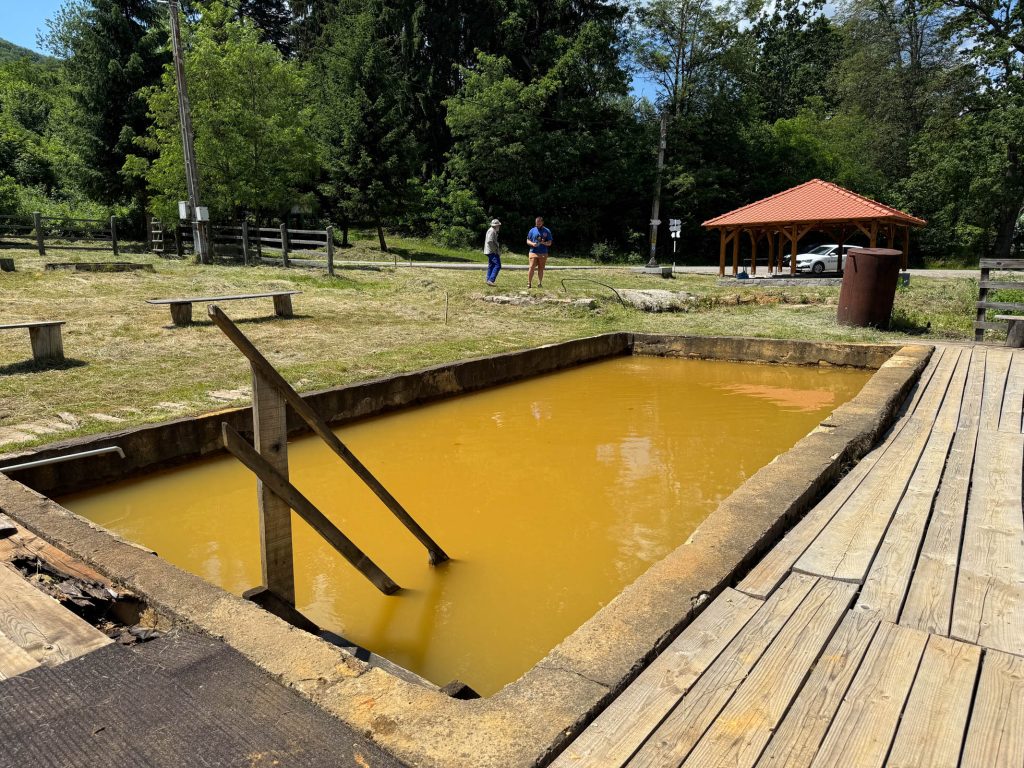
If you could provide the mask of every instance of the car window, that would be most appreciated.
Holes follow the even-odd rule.
[[[811,255],[823,255],[829,253],[831,250],[831,246],[822,245],[811,249],[808,253]]]

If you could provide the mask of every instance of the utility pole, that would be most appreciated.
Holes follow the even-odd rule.
[[[650,226],[650,257],[646,267],[651,268],[658,268],[656,255],[657,243],[657,235],[660,224],[659,214],[662,174],[664,166],[664,155],[666,146],[667,126],[667,114],[663,111],[661,116],[656,178],[655,183]]]
[[[170,15],[172,46],[178,97],[179,121],[181,126],[183,150],[190,218],[192,224],[195,253],[200,263],[210,263],[208,232],[208,220],[200,221],[199,175],[194,151],[190,104],[189,104],[179,26],[179,11],[178,0],[168,0]]]

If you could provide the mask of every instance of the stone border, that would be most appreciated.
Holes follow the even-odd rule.
[[[887,428],[933,352],[930,346],[843,345],[744,339],[715,339],[614,334],[470,361],[312,395],[318,408],[330,402],[347,403],[351,410],[334,410],[333,421],[367,415],[374,401],[383,409],[498,383],[501,372],[516,368],[536,373],[618,353],[843,365],[877,363],[880,367],[856,397],[835,410],[819,427],[754,475],[724,501],[681,546],[659,561],[520,678],[489,698],[461,702],[369,666],[344,651],[288,625],[255,606],[116,537],[15,480],[0,475],[0,508],[25,526],[143,596],[155,609],[222,639],[285,684],[291,686],[407,763],[422,766],[471,766],[505,768],[542,764],[558,751],[680,631],[709,599],[741,576],[836,479],[845,464],[864,455]],[[121,439],[170,428],[172,434],[187,435],[186,422],[196,423],[195,431],[179,447],[215,450],[207,435],[213,421],[240,418],[237,411],[120,432]],[[62,444],[95,447],[118,440],[105,436]],[[68,484],[45,475],[36,478],[56,488]],[[176,462],[172,455],[156,456],[159,465]]]

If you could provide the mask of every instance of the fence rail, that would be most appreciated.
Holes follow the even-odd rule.
[[[88,219],[58,216],[44,216],[39,212],[35,212],[30,216],[0,215],[0,245],[25,245],[9,242],[12,238],[32,241],[41,256],[46,255],[47,249],[56,250],[94,250],[103,251],[112,250],[115,257],[119,255],[119,245],[117,217],[112,216],[108,219]],[[82,241],[104,244],[96,246],[81,245]],[[75,244],[65,244],[73,240]]]
[[[1024,303],[1016,302],[999,302],[989,300],[989,291],[1024,289],[1024,282],[1013,280],[991,280],[991,273],[995,271],[1024,272],[1024,259],[980,259],[979,295],[976,303],[975,338],[977,342],[983,341],[985,330],[996,330],[1007,331],[1009,323],[1005,320],[993,321],[988,319],[988,310],[1000,310],[1024,313]]]
[[[322,230],[291,229],[284,225],[277,227],[255,227],[244,221],[237,224],[214,225],[210,227],[210,237],[214,258],[221,260],[236,260],[240,257],[245,265],[255,265],[267,260],[276,263],[279,257],[284,267],[289,267],[291,255],[311,256],[325,259],[328,275],[334,275],[334,229],[329,226]],[[153,252],[165,257],[170,256],[170,248],[179,258],[184,257],[186,249],[195,252],[192,246],[193,234],[190,225],[178,224],[167,228],[158,218],[151,221],[150,237]],[[268,248],[271,253],[264,254],[264,248]]]

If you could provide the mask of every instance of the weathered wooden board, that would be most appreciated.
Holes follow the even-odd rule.
[[[794,565],[794,570],[844,581],[862,582],[895,510],[903,495],[912,476],[929,437],[931,426],[926,420],[913,420],[902,431],[886,454],[885,460],[878,464]]]
[[[983,431],[979,435],[956,589],[950,635],[954,638],[1017,654],[1024,654],[1024,511],[1022,507],[1022,467],[1024,463],[1024,435]]]
[[[969,347],[959,351],[957,362],[943,398],[938,408],[934,428],[938,430],[952,431],[958,428],[960,413],[962,407],[964,394],[972,357],[972,351]]]
[[[104,576],[78,559],[74,558],[23,528],[19,527],[13,535],[0,541],[0,561],[10,562],[18,558],[37,558],[43,560],[51,567],[69,577],[98,583],[108,587],[112,586],[111,582]]]
[[[794,573],[779,587],[655,731],[628,764],[632,768],[662,768],[666,765],[679,765],[717,716],[766,649],[814,586],[819,579]]]
[[[5,539],[15,534],[18,529],[15,523],[7,516],[0,512],[0,540]]]
[[[987,651],[983,663],[961,762],[961,768],[992,768],[1024,765],[1024,659],[995,651]]]
[[[981,654],[979,647],[933,635],[929,637],[887,764],[888,768],[956,768],[965,735]]]
[[[961,355],[961,347],[947,347],[942,349],[942,355],[937,364],[934,372],[913,413],[911,418],[924,420],[929,423],[934,421],[943,402]]]
[[[888,529],[871,565],[858,601],[858,609],[873,611],[881,619],[895,623],[898,619],[908,587],[943,472],[954,432],[934,430],[931,435],[907,488],[896,509]]]
[[[855,585],[821,579],[814,587],[774,640],[746,679],[683,764],[687,768],[727,764],[733,768],[749,768],[754,765],[795,697],[800,687],[849,607],[855,593]]]
[[[108,637],[63,607],[55,600],[36,589],[23,579],[12,567],[0,564],[0,632],[41,664],[54,665],[81,655],[112,642]]]
[[[756,768],[807,768],[812,762],[879,625],[878,619],[868,613],[852,611],[847,613],[839,628],[816,664],[810,676],[758,762]]]
[[[959,429],[954,438],[943,476],[908,593],[899,620],[899,624],[942,635],[949,634],[963,528],[977,437],[976,429]]]
[[[1022,428],[1022,410],[1024,410],[1024,351],[1013,351],[1010,363],[999,422],[999,430],[1020,433]]]
[[[868,474],[886,455],[896,438],[910,421],[903,419],[895,425],[883,444],[867,455],[844,476],[830,493],[799,521],[761,560],[737,586],[738,590],[750,595],[764,599],[781,583],[795,563],[857,489]]]
[[[909,398],[900,411],[901,416],[908,416],[912,415],[917,406],[933,375],[937,365],[944,353],[945,347],[935,348],[926,366],[921,373],[916,384],[911,393]]]
[[[38,662],[24,650],[5,635],[0,632],[0,680],[16,676],[39,666]]]
[[[980,422],[981,404],[984,387],[987,353],[984,347],[973,347],[971,357],[970,366],[961,408],[960,420],[958,428],[963,429],[977,429]]]
[[[552,768],[622,766],[640,746],[761,606],[762,602],[728,588],[700,614],[667,649],[652,662],[626,689],[552,764]]]
[[[911,688],[928,636],[920,631],[883,622],[876,633],[865,657],[829,729],[811,768],[879,768],[883,766],[898,725],[901,712]]]
[[[981,407],[981,428],[995,430],[999,429],[999,424],[1007,378],[1012,354],[1010,350],[998,348],[987,349],[985,377]]]

